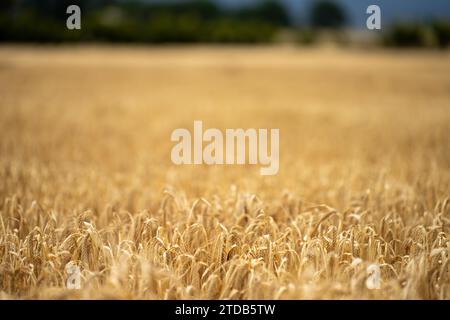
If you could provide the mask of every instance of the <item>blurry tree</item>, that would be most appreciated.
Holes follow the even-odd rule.
[[[17,2],[17,0],[1,0],[0,3],[0,11],[3,12],[11,10],[13,7]]]
[[[276,28],[272,25],[259,21],[247,21],[243,22],[235,19],[222,18],[217,20],[212,21],[208,24],[206,33],[205,34],[205,40],[208,42],[240,43],[254,43],[269,42],[273,40],[274,35]]]
[[[388,31],[384,33],[383,43],[388,46],[401,47],[422,47],[427,46],[430,42],[430,34],[429,29],[427,26],[416,23],[397,23],[391,27]]]
[[[340,28],[344,26],[347,22],[347,18],[345,13],[343,9],[336,3],[332,1],[324,0],[314,1],[311,10],[311,22],[313,27],[322,28]]]
[[[242,8],[238,9],[235,15],[237,18],[241,19],[258,21],[262,21],[273,25],[282,26],[288,26],[290,23],[289,18],[286,12],[284,7],[279,3],[274,1],[264,1],[256,5]]]
[[[450,21],[440,20],[439,21],[435,21],[432,25],[433,32],[439,47],[444,48],[448,47],[450,43]]]
[[[49,17],[61,21],[65,21],[67,17],[66,12],[67,7],[73,4],[80,6],[82,8],[82,12],[85,11],[95,10],[106,6],[115,2],[114,0],[22,0],[20,5],[23,10],[31,10],[35,12],[42,17]]]

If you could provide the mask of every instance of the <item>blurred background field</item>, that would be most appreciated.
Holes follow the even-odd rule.
[[[200,47],[192,48],[174,47],[158,48],[134,47],[73,47],[45,48],[13,46],[0,49],[3,158],[11,158],[6,162],[16,166],[22,162],[44,161],[43,165],[66,170],[76,180],[75,170],[87,170],[81,175],[104,172],[104,179],[114,181],[116,175],[136,179],[148,187],[157,182],[155,190],[162,190],[166,182],[176,182],[193,195],[200,196],[209,189],[212,193],[222,183],[226,186],[239,180],[255,187],[274,182],[280,192],[284,188],[297,188],[315,200],[344,206],[345,201],[339,194],[317,193],[308,185],[313,181],[319,186],[330,183],[330,190],[339,187],[351,189],[354,182],[361,192],[388,170],[402,181],[409,184],[434,172],[438,180],[447,178],[450,157],[448,145],[450,66],[449,54],[445,52],[383,52],[349,51],[337,49],[301,49],[272,47]],[[174,166],[170,160],[170,134],[176,128],[192,128],[193,120],[203,120],[205,128],[281,128],[281,163],[277,177],[259,177],[258,166]],[[364,179],[341,185],[346,180],[355,178],[357,169],[363,170]],[[143,195],[146,189],[140,184],[140,188],[132,191]],[[93,204],[98,202],[98,194],[92,190]],[[101,188],[115,184],[105,183],[97,186]]]
[[[0,5],[0,41],[13,42],[114,42],[159,44],[164,43],[290,43],[309,45],[329,41],[344,45],[380,45],[398,47],[447,47],[450,39],[450,4],[444,0],[425,1],[415,0],[411,1],[403,0],[393,2],[386,0],[365,1],[331,0],[249,0],[245,1],[223,0],[175,0],[171,1],[143,0],[43,0],[4,0]],[[366,8],[372,4],[380,5],[382,16],[382,31],[366,32]],[[82,10],[82,29],[75,31],[67,30],[64,25],[67,18],[66,9],[70,4],[78,4]]]

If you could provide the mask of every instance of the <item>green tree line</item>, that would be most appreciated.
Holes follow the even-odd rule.
[[[302,23],[303,27],[293,26],[285,9],[280,3],[272,0],[262,1],[252,6],[246,6],[231,10],[226,10],[207,0],[199,0],[179,2],[154,2],[107,0],[0,0],[0,42],[120,42],[155,43],[265,43],[274,41],[281,30],[288,30],[297,35],[296,39],[303,44],[311,44],[317,42],[319,30],[325,29],[332,32],[339,31],[347,25],[349,20],[345,10],[332,0],[322,0],[314,1],[308,12],[309,21]],[[446,21],[433,21],[429,23],[409,23],[397,24],[381,32],[381,43],[386,46],[403,47],[448,47],[450,40],[450,23]],[[74,31],[66,29],[67,7],[72,4],[78,4],[82,10],[82,29]]]

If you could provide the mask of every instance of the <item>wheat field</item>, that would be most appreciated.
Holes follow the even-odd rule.
[[[0,299],[446,299],[450,299],[450,52],[425,51],[365,51],[330,48],[304,49],[285,47],[60,47],[2,46],[0,56]],[[172,131],[177,128],[192,128],[193,120],[201,120],[208,128],[280,128],[280,170],[276,176],[259,176],[259,165],[174,165],[170,159]],[[82,287],[77,291],[66,288],[68,262],[80,266]],[[378,265],[381,272],[381,288],[367,288],[368,267]]]

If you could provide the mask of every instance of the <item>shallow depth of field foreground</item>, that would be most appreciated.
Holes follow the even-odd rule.
[[[403,51],[342,51],[335,49],[254,48],[36,47],[0,47],[0,298],[92,299],[101,298],[141,299],[324,299],[450,299],[450,56],[449,52]],[[192,130],[193,120],[202,120],[205,128],[280,128],[280,172],[275,176],[259,176],[259,165],[221,166],[194,165],[176,166],[170,161],[170,133],[178,127]],[[76,263],[81,268],[81,290],[66,289],[68,262]],[[371,291],[366,285],[368,266],[378,264],[381,270],[381,289]]]

